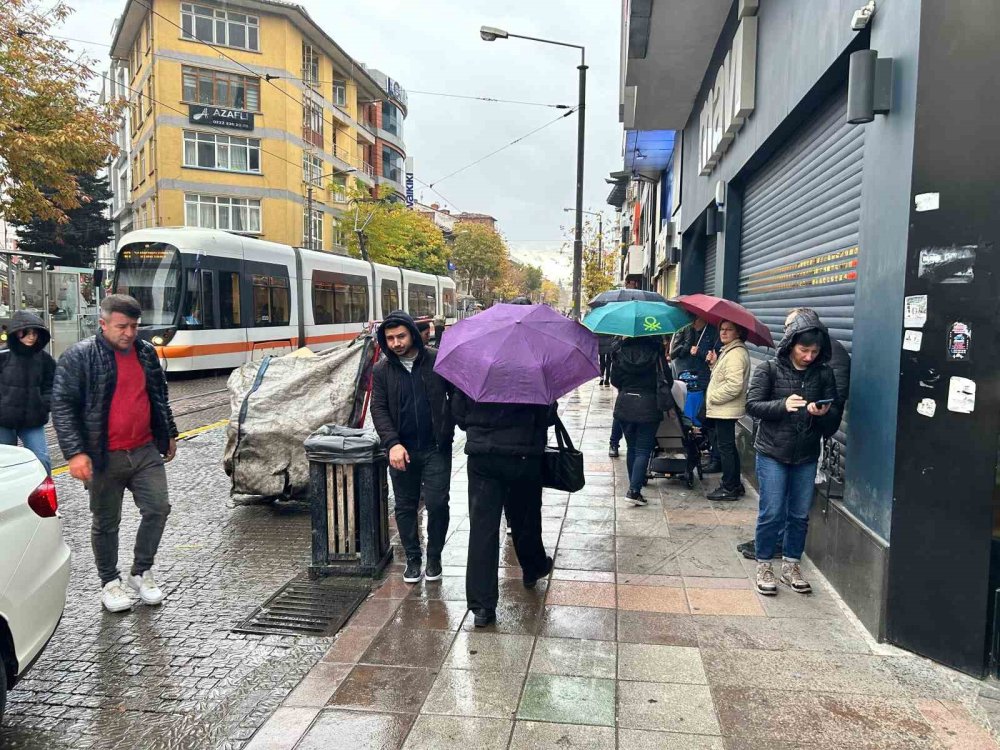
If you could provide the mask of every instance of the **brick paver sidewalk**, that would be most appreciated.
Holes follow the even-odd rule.
[[[544,543],[555,555],[555,572],[532,591],[524,589],[509,537],[502,542],[501,595],[497,626],[476,631],[465,608],[464,565],[469,538],[464,457],[457,445],[451,504],[452,520],[442,582],[404,585],[400,565],[352,618],[329,651],[252,740],[251,750],[342,748],[595,748],[705,750],[821,748],[997,748],[986,727],[986,685],[907,653],[873,643],[809,563],[803,566],[816,591],[808,597],[783,589],[776,598],[760,598],[751,588],[752,563],[739,556],[734,546],[753,535],[756,497],[733,503],[709,503],[701,486],[690,492],[677,482],[657,479],[648,486],[649,505],[638,509],[625,499],[624,458],[611,461],[606,453],[614,390],[588,385],[562,402],[564,420],[587,456],[588,485],[577,494],[545,492]]]

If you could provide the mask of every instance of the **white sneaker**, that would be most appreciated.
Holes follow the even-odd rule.
[[[146,570],[141,577],[136,575],[129,575],[126,580],[129,586],[138,593],[144,604],[151,605],[156,605],[162,602],[164,595],[162,591],[154,580],[151,570]]]
[[[104,585],[101,597],[102,604],[107,611],[112,612],[119,612],[130,610],[134,604],[131,596],[120,577]]]

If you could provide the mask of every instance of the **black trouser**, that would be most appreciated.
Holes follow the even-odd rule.
[[[452,459],[451,446],[444,450],[432,449],[420,451],[409,451],[410,463],[405,471],[398,471],[390,467],[389,471],[395,498],[395,516],[400,539],[408,559],[420,560],[422,556],[418,532],[418,506],[422,494],[428,518],[427,558],[439,558],[444,545],[449,523],[449,494]]]
[[[531,577],[546,568],[546,554],[542,540],[541,506],[542,502],[542,457],[533,456],[470,455],[468,461],[470,533],[466,580],[467,602],[470,609],[495,609],[498,601],[499,530],[501,511],[505,511],[512,530],[513,543],[524,577]]]
[[[600,372],[600,378],[610,383],[610,374],[612,361],[612,357],[611,353],[599,354]]]
[[[713,440],[717,447],[720,458],[722,471],[721,484],[723,488],[734,491],[739,489],[741,483],[740,478],[740,460],[735,435],[736,419],[711,419]]]
[[[164,461],[154,444],[150,443],[130,451],[109,451],[106,466],[100,471],[95,471],[88,485],[92,521],[91,534],[92,547],[102,586],[120,577],[118,566],[119,530],[125,488],[131,492],[141,518],[135,542],[131,575],[140,575],[152,567],[170,510]]]

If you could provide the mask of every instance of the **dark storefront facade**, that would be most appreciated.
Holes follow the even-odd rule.
[[[720,8],[718,38],[693,102],[687,104],[675,149],[683,161],[680,189],[681,293],[705,291],[738,300],[769,325],[777,341],[788,309],[812,306],[852,355],[851,400],[811,520],[807,552],[871,632],[879,637],[969,673],[982,676],[992,667],[994,602],[999,600],[1000,560],[993,545],[1000,512],[997,492],[1000,379],[998,268],[993,246],[1000,223],[1000,164],[995,149],[997,104],[992,82],[1000,57],[992,36],[1000,24],[1000,4],[987,0],[881,0],[865,29],[852,29],[852,17],[864,2],[737,1]],[[848,124],[850,55],[859,50],[877,50],[879,59],[892,58],[891,107],[865,124]],[[648,50],[658,43],[656,12],[681,14],[682,2],[653,5]],[[745,423],[741,439],[746,473],[752,478],[751,423]],[[774,353],[756,349],[758,361]]]

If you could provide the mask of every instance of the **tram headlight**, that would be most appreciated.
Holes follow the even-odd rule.
[[[161,346],[165,344],[164,336],[156,335],[151,338],[151,343],[157,346]]]

